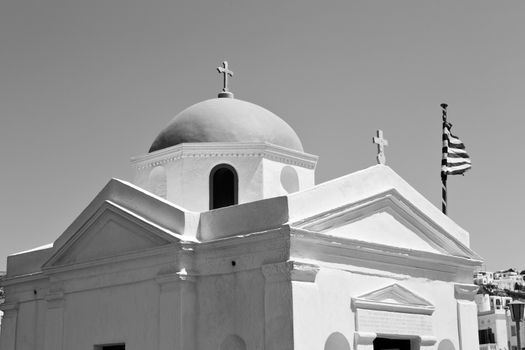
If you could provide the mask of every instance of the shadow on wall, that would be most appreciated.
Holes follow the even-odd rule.
[[[236,335],[228,335],[221,344],[219,348],[219,350],[246,350],[246,345],[243,339]]]
[[[348,341],[344,335],[338,332],[333,332],[327,339],[324,348],[324,350],[350,350],[350,346]]]

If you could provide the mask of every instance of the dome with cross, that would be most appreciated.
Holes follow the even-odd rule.
[[[159,134],[151,146],[149,153],[183,143],[206,142],[265,142],[302,152],[303,148],[300,139],[292,128],[284,121],[276,115],[268,110],[255,104],[234,98],[216,98],[200,102],[189,107],[178,114]]]
[[[228,77],[233,77],[234,72],[229,69],[228,62],[224,61],[222,67],[217,67],[217,72],[223,75],[223,88],[216,99],[211,99],[192,105],[178,114],[156,138],[150,148],[149,153],[183,143],[216,142],[226,142],[259,143],[264,142],[303,152],[301,141],[292,128],[275,114],[255,104],[233,98],[233,93],[228,90]]]

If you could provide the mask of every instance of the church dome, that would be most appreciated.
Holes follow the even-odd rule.
[[[159,134],[151,146],[149,152],[152,152],[183,143],[206,142],[265,142],[303,152],[303,148],[300,139],[292,128],[284,121],[276,115],[266,109],[252,103],[232,98],[216,98],[200,102],[189,107],[178,114]]]

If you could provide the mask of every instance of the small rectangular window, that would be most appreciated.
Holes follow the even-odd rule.
[[[119,344],[115,344],[99,345],[94,346],[94,350],[125,350],[125,344],[123,343]]]

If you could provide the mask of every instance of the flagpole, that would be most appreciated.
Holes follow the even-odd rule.
[[[447,142],[445,138],[445,131],[447,120],[447,108],[448,106],[445,102],[440,105],[442,108],[442,117],[443,121],[442,134],[442,169],[446,164],[447,160],[445,155],[443,153],[446,147],[445,142]],[[443,214],[447,215],[447,174],[441,169],[442,191],[442,210]]]

